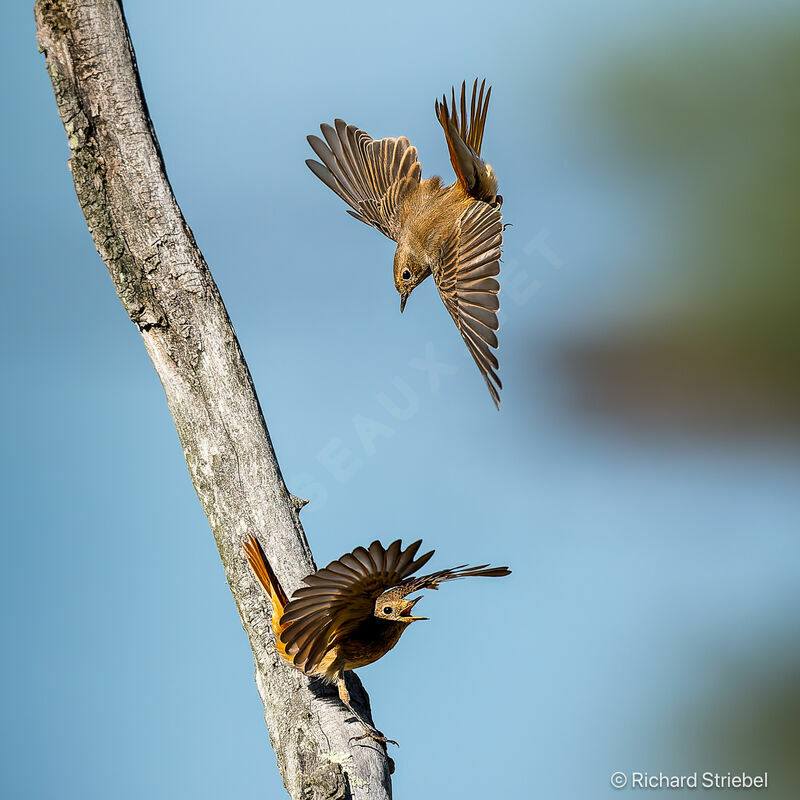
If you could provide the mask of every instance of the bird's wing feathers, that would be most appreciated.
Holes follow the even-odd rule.
[[[509,568],[505,566],[497,567],[491,567],[487,564],[472,567],[464,565],[438,571],[429,575],[410,578],[403,582],[401,589],[404,596],[413,592],[428,589],[438,589],[439,584],[446,581],[468,577],[502,577],[510,574]]]
[[[330,648],[339,640],[346,637],[362,622],[373,615],[375,599],[386,590],[400,584],[429,560],[434,551],[415,557],[422,541],[415,542],[404,550],[399,539],[385,549],[377,540],[367,548],[359,547],[304,579],[306,586],[297,590],[285,607],[281,622],[282,630],[280,637],[293,664],[304,672],[312,674]]]
[[[306,162],[312,172],[353,209],[347,213],[376,228],[390,238],[397,240],[400,230],[397,212],[398,205],[404,194],[419,184],[421,177],[421,167],[417,158],[417,149],[404,137],[374,140],[367,133],[337,118],[333,127],[327,124],[320,125],[324,140],[314,135],[308,137],[309,144],[322,163],[309,158]]]
[[[465,192],[479,200],[495,203],[497,187],[497,180],[487,165],[480,157],[485,124],[491,92],[491,86],[484,96],[485,80],[481,84],[477,99],[476,94],[478,86],[477,79],[473,83],[469,115],[467,114],[466,95],[466,83],[462,83],[460,99],[460,116],[453,87],[450,108],[445,95],[435,102],[435,113],[444,131],[451,162],[458,180]]]
[[[495,278],[500,272],[499,262],[502,243],[502,216],[499,210],[482,202],[474,202],[463,214],[442,248],[440,263],[433,270],[435,281],[445,306],[451,315],[486,382],[495,405],[499,407],[499,390],[502,384],[497,374],[498,362],[491,348],[497,348],[497,321],[499,283]]]

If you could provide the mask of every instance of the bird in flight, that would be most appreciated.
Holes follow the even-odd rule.
[[[428,618],[413,616],[411,612],[420,597],[408,599],[408,595],[426,589],[438,589],[439,583],[473,576],[500,577],[511,573],[507,567],[491,567],[486,564],[474,567],[463,565],[416,577],[411,576],[429,561],[434,550],[417,557],[421,539],[403,549],[400,539],[385,547],[377,540],[367,548],[359,547],[305,578],[306,585],[296,590],[290,600],[282,588],[257,539],[251,534],[243,545],[245,555],[255,575],[272,604],[272,625],[278,654],[287,662],[307,675],[337,686],[341,701],[367,731],[357,739],[369,738],[380,742],[398,744],[385,737],[352,708],[344,679],[344,672],[373,663],[391,650],[411,623]]]
[[[459,110],[453,88],[450,107],[445,96],[435,102],[435,113],[443,129],[456,179],[446,186],[438,175],[423,180],[416,150],[405,136],[373,140],[367,133],[339,119],[320,126],[323,138],[312,135],[307,138],[319,161],[308,159],[306,163],[314,174],[349,205],[348,214],[377,229],[397,243],[393,270],[402,312],[410,294],[428,275],[432,275],[444,304],[458,328],[487,385],[495,405],[499,408],[501,383],[494,349],[497,345],[499,276],[503,226],[501,211],[502,197],[497,194],[498,182],[492,167],[480,157],[491,88],[475,80],[467,113],[466,83],[462,83]]]

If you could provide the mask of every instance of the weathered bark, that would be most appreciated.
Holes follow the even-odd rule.
[[[213,531],[229,584],[254,654],[257,684],[283,781],[292,798],[307,800],[327,798],[390,798],[391,761],[379,745],[349,742],[360,730],[332,693],[279,661],[272,646],[268,606],[242,554],[241,543],[248,530],[256,530],[285,588],[291,592],[315,566],[297,515],[302,502],[287,493],[244,358],[217,288],[172,193],[140,85],[134,54],[120,4],[114,0],[38,0],[35,7],[39,46],[44,54],[71,152],[70,165],[78,198],[97,248],[106,265],[126,311],[139,330],[162,384],[184,451],[192,481]],[[356,704],[368,715],[366,695],[355,677],[350,684]]]

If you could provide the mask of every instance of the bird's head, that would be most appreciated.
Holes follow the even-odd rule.
[[[408,297],[413,290],[431,271],[426,259],[418,254],[418,249],[405,242],[400,242],[397,248],[394,259],[394,278],[395,286],[401,298],[401,314],[403,311]]]
[[[386,591],[375,600],[374,615],[382,619],[405,623],[409,623],[421,620],[425,620],[428,618],[413,616],[411,610],[421,597],[418,597],[410,600],[404,597],[397,589]]]

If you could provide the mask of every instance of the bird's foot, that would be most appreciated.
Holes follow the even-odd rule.
[[[378,730],[365,725],[365,733],[357,737],[351,737],[350,741],[360,741],[367,738],[386,744],[392,744],[399,747],[399,745],[397,741],[387,738]]]

